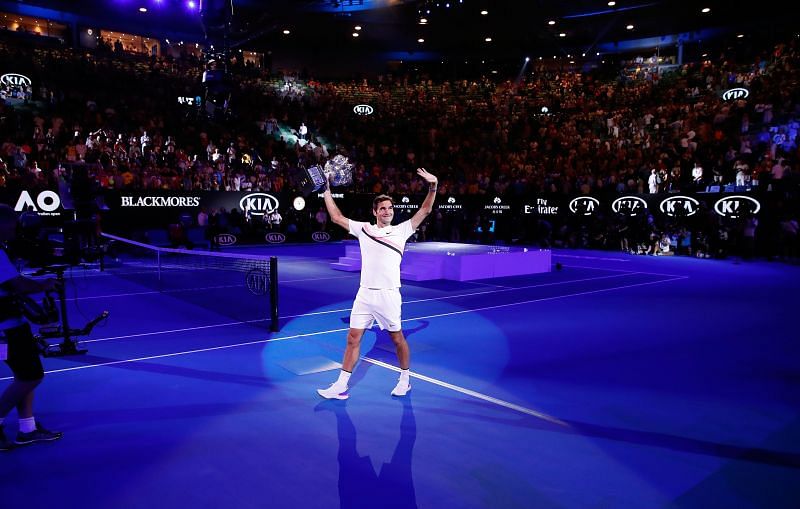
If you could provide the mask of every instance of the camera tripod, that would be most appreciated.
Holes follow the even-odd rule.
[[[43,267],[34,273],[34,275],[55,274],[57,281],[57,293],[60,310],[60,325],[40,328],[38,334],[34,336],[38,347],[43,356],[48,357],[63,356],[88,353],[88,349],[79,349],[76,337],[89,335],[94,327],[109,316],[109,312],[105,311],[87,323],[83,328],[77,329],[70,328],[68,318],[64,272],[71,266],[66,264],[52,265]],[[50,344],[47,340],[53,338],[63,338],[63,342]]]

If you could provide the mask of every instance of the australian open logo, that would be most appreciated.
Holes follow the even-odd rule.
[[[330,240],[330,234],[324,231],[316,231],[318,232],[313,232],[311,236],[312,240],[316,242],[326,242]]]
[[[214,237],[215,243],[221,246],[228,246],[236,244],[238,239],[235,235],[229,234],[219,234]]]
[[[20,212],[30,209],[42,215],[57,215],[57,211],[61,205],[60,196],[53,191],[47,190],[41,192],[36,195],[35,202],[28,191],[23,190],[20,195],[15,205],[14,210]]]
[[[687,217],[695,215],[699,209],[699,201],[694,198],[686,196],[673,196],[661,201],[659,208],[661,212],[671,217]]]
[[[372,106],[365,104],[361,104],[354,106],[353,110],[355,114],[362,116],[370,115],[374,112],[374,108]]]
[[[569,208],[570,212],[576,215],[590,216],[594,214],[600,203],[598,199],[586,196],[580,196],[582,197],[577,197],[570,201],[568,208]]]
[[[257,268],[253,268],[247,272],[245,277],[248,290],[255,295],[264,295],[268,292],[269,276],[264,270]]]
[[[722,99],[726,101],[732,100],[743,99],[747,98],[749,95],[749,91],[744,88],[735,88],[725,91],[722,95]]]
[[[271,195],[266,193],[252,193],[243,197],[239,203],[239,207],[247,214],[254,216],[263,216],[271,213],[278,209],[279,203],[278,199]]]
[[[265,240],[270,243],[276,244],[285,242],[286,238],[284,234],[277,232],[271,232],[266,234]]]
[[[714,210],[718,215],[729,218],[736,218],[748,215],[755,215],[760,211],[761,205],[756,199],[748,196],[737,195],[733,195],[719,199],[714,205]]]
[[[634,216],[644,212],[647,208],[647,204],[645,200],[636,196],[625,196],[616,199],[612,204],[612,210],[617,213],[625,215]]]

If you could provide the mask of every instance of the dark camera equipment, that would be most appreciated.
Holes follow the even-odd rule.
[[[44,266],[32,275],[39,276],[53,273],[57,278],[56,293],[59,306],[57,311],[52,293],[46,294],[44,300],[39,304],[28,298],[21,302],[23,314],[31,321],[36,324],[48,324],[56,322],[60,319],[60,324],[40,328],[38,333],[34,336],[38,347],[43,356],[50,357],[71,355],[87,353],[88,349],[79,349],[76,337],[89,335],[94,327],[109,316],[109,311],[104,311],[79,329],[70,328],[67,311],[67,302],[65,286],[64,273],[71,265],[65,264]],[[63,338],[62,343],[49,343],[48,339]]]
[[[15,298],[15,303],[26,319],[31,323],[41,325],[53,323],[59,320],[59,312],[55,301],[54,292],[47,292],[40,303],[26,295],[17,295]]]

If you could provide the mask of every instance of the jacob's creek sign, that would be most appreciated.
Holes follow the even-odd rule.
[[[495,197],[491,203],[485,205],[483,208],[493,214],[502,214],[510,210],[511,206],[503,203],[502,199],[499,197]]]
[[[121,196],[121,207],[199,207],[201,198],[193,196]]]

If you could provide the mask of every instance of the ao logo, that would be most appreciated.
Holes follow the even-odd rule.
[[[330,240],[330,236],[327,232],[321,231],[317,231],[319,232],[313,232],[312,235],[312,240],[316,242],[326,242]]]
[[[616,199],[612,204],[612,210],[617,213],[631,215],[629,216],[634,216],[647,209],[647,204],[645,200],[636,196],[626,196]]]
[[[27,209],[27,207],[33,207],[34,211],[49,212],[53,212],[59,208],[61,204],[58,194],[52,191],[46,190],[48,191],[43,191],[37,195],[35,204],[30,194],[26,191],[22,191],[16,204],[13,210],[20,212]]]
[[[454,197],[449,197],[447,201],[450,204],[454,204],[456,201]]]
[[[579,215],[594,215],[595,209],[599,206],[599,202],[596,198],[583,196],[575,198],[569,203],[569,210],[573,213]]]
[[[236,236],[231,234],[220,234],[215,236],[215,241],[218,245],[225,246],[236,244],[237,240],[238,240]]]
[[[493,201],[495,205],[496,204],[500,204],[501,203],[501,199],[499,197],[495,197]]]
[[[749,95],[749,91],[744,88],[736,88],[725,91],[722,96],[723,100],[728,101],[728,100],[741,99],[747,98]]]
[[[285,242],[286,238],[282,233],[272,232],[271,233],[267,233],[265,237],[265,240],[270,243],[281,243]]]
[[[253,216],[262,216],[266,214],[270,214],[278,208],[279,204],[278,199],[271,195],[266,193],[254,193],[244,196],[239,203],[239,207],[246,213],[248,213]]]
[[[371,115],[374,111],[373,107],[369,105],[364,104],[361,104],[354,106],[353,110],[355,114],[360,115]]]
[[[743,215],[750,214],[754,214],[758,213],[761,207],[760,203],[755,199],[751,197],[739,195],[735,195],[722,198],[715,203],[714,208],[715,212],[721,216],[729,218],[737,218]]]
[[[7,86],[18,86],[18,87],[31,85],[31,80],[26,76],[20,74],[12,73],[8,73],[0,76],[0,84]]]
[[[671,217],[688,217],[697,213],[699,209],[699,201],[691,197],[685,196],[673,196],[662,201],[659,205],[660,211]]]

